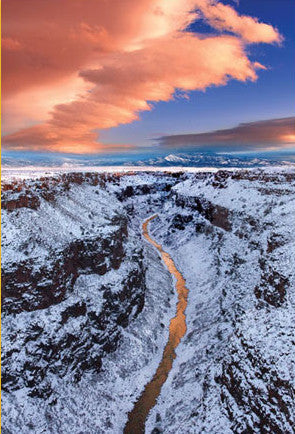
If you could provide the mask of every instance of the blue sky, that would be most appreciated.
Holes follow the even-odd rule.
[[[240,0],[236,8],[239,13],[257,17],[262,21],[276,26],[285,39],[281,46],[264,44],[251,45],[248,49],[251,59],[256,60],[268,67],[268,71],[258,71],[259,77],[257,81],[244,83],[236,81],[232,81],[224,87],[212,87],[203,92],[195,91],[191,92],[189,100],[178,98],[174,101],[156,103],[153,111],[141,113],[139,121],[100,132],[100,137],[104,142],[129,143],[137,145],[150,145],[151,139],[166,135],[204,132],[219,129],[233,127],[240,123],[268,119],[294,116],[295,74],[295,2],[291,0]],[[210,29],[198,22],[190,28],[196,32]]]
[[[295,119],[294,106],[295,84],[295,0],[178,0],[170,3],[165,0],[143,0],[139,3],[127,0],[114,6],[112,0],[101,2],[75,0],[76,8],[70,8],[71,0],[53,0],[44,4],[38,0],[31,0],[32,15],[22,0],[15,0],[3,4],[2,61],[2,111],[3,127],[2,154],[11,158],[23,155],[29,158],[32,153],[48,153],[98,155],[115,153],[120,154],[180,152],[192,151],[201,152],[255,152],[295,150]],[[193,15],[192,4],[197,13]]]

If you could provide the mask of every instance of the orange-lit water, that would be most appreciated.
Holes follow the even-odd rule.
[[[168,270],[176,279],[176,288],[178,296],[177,309],[175,317],[171,319],[169,327],[169,334],[168,341],[164,349],[162,359],[153,378],[145,387],[143,392],[135,404],[134,408],[128,415],[128,420],[124,430],[124,434],[137,434],[145,432],[145,425],[146,419],[151,409],[153,408],[160,393],[162,385],[164,384],[172,367],[173,361],[176,356],[175,351],[186,331],[186,322],[185,311],[187,303],[188,290],[185,285],[185,281],[183,277],[176,267],[174,262],[170,255],[163,250],[162,246],[152,239],[148,232],[148,225],[150,221],[157,217],[157,215],[150,217],[143,223],[142,228],[143,234],[147,241],[153,245],[160,252],[162,259]]]

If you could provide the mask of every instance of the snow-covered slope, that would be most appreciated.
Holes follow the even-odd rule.
[[[165,432],[217,433],[246,432],[292,433],[295,428],[294,422],[295,350],[294,333],[295,247],[294,224],[295,199],[294,192],[294,176],[271,174],[239,174],[230,176],[226,173],[214,176],[206,182],[200,182],[190,179],[174,187],[175,200],[180,206],[176,230],[170,220],[175,207],[167,202],[160,222],[154,229],[154,235],[164,243],[182,271],[190,289],[187,315],[188,327],[187,334],[180,346],[172,374],[166,384],[148,422],[148,432],[156,425]],[[190,223],[180,225],[181,217],[194,216]]]
[[[2,208],[2,274],[3,286],[2,345],[3,367],[2,424],[4,433],[122,433],[129,413],[144,387],[156,371],[168,336],[168,324],[175,311],[176,301],[172,279],[154,249],[141,237],[141,222],[150,214],[158,213],[159,217],[151,223],[150,232],[170,254],[185,278],[189,292],[187,312],[187,333],[178,348],[173,367],[146,424],[146,433],[294,433],[294,393],[295,379],[294,346],[295,241],[294,222],[295,200],[295,176],[289,168],[247,171],[183,173],[156,172],[65,174],[31,180],[7,182],[3,187]]]

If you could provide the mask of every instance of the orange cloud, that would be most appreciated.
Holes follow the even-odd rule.
[[[233,8],[228,5],[224,5],[223,3],[212,0],[196,0],[195,5],[201,12],[208,21],[211,26],[221,31],[226,30],[241,36],[247,43],[279,43],[282,41],[282,37],[277,30],[271,25],[259,22],[256,18],[245,16],[240,16]]]
[[[11,38],[7,38],[3,37],[1,43],[2,41],[2,49],[9,51],[11,51],[20,50],[21,46],[21,45],[18,40]]]
[[[239,16],[234,9],[219,2],[204,0],[126,0],[122,1],[72,0],[54,0],[43,2],[39,0],[10,0],[3,3],[3,104],[4,126],[8,132],[3,140],[4,147],[11,149],[27,149],[72,152],[98,152],[106,147],[97,141],[98,131],[137,120],[140,111],[152,109],[152,102],[172,100],[175,90],[187,92],[194,90],[204,90],[208,87],[224,85],[231,79],[243,81],[257,79],[256,70],[265,67],[257,62],[250,62],[245,50],[245,42],[279,42],[280,36],[274,27],[258,22],[255,18]],[[198,35],[182,31],[200,15],[204,15],[211,25],[219,30],[229,30],[236,35]]]

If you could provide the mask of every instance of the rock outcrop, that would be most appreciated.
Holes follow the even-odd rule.
[[[74,173],[4,184],[2,192],[3,215],[2,224],[2,311],[2,369],[4,430],[29,432],[104,433],[122,432],[128,413],[155,371],[165,346],[169,323],[175,312],[173,285],[157,254],[141,237],[141,221],[150,215],[159,214],[150,224],[150,233],[171,256],[186,280],[189,292],[186,314],[187,332],[177,351],[171,372],[147,421],[146,432],[176,432],[217,434],[268,433],[294,433],[295,365],[294,361],[295,287],[294,236],[295,176],[291,170],[218,171],[214,173]]]
[[[110,270],[119,268],[124,256],[124,242],[127,236],[127,223],[123,216],[120,225],[116,225],[112,233],[104,238],[86,238],[72,241],[61,251],[50,252],[50,256],[38,264],[36,258],[29,259],[18,263],[12,263],[8,264],[3,268],[1,276],[2,284],[2,312],[13,313],[18,313],[24,311],[32,311],[38,309],[43,309],[60,302],[65,299],[66,296],[72,292],[74,283],[79,275],[95,273],[103,275]]]
[[[9,392],[26,388],[29,396],[47,399],[53,394],[50,379],[53,374],[61,378],[67,375],[75,382],[79,381],[86,372],[100,372],[104,355],[115,350],[120,339],[121,330],[129,324],[130,320],[138,315],[144,307],[145,277],[141,251],[133,255],[133,263],[128,272],[119,279],[115,292],[111,284],[100,285],[98,278],[92,291],[81,293],[79,283],[75,287],[75,291],[65,300],[58,304],[47,306],[38,317],[33,313],[21,313],[9,321],[6,315],[4,322],[7,326],[5,333],[5,339],[11,342],[9,349],[5,347],[2,353],[3,358],[2,369],[2,389]],[[85,281],[87,286],[87,275]]]
[[[214,226],[218,227],[226,231],[230,231],[232,228],[231,219],[231,215],[230,211],[226,208],[222,206],[213,203],[201,197],[185,197],[176,193],[175,197],[175,201],[176,205],[186,209],[190,209],[195,212],[196,212],[202,216],[210,223]]]
[[[12,240],[16,249],[7,250],[2,263],[2,317],[4,329],[4,345],[2,353],[2,386],[4,391],[11,392],[26,388],[28,396],[53,400],[51,378],[55,375],[61,378],[66,376],[76,383],[87,372],[100,372],[104,355],[116,350],[122,331],[143,309],[145,293],[145,271],[141,246],[137,246],[134,236],[128,234],[128,220],[114,197],[113,206],[106,206],[105,197],[101,197],[105,183],[105,176],[74,174],[6,186],[4,190],[3,208],[7,215],[12,233],[4,234],[4,242],[9,246]],[[47,240],[38,229],[44,227],[44,223],[53,216],[58,216],[62,230],[64,223],[63,218],[68,218],[68,231],[65,237],[58,242]],[[85,187],[94,189],[88,193],[95,197],[91,205],[87,197],[83,197]],[[27,219],[26,229],[31,237],[24,243],[21,237]],[[73,214],[68,205],[77,207],[78,215]],[[45,227],[54,237],[56,228]],[[37,229],[30,224],[32,216],[37,224]],[[97,214],[97,224],[104,226],[96,228],[94,221]],[[16,251],[20,257],[26,259],[16,260]],[[28,184],[32,187],[29,191]]]

